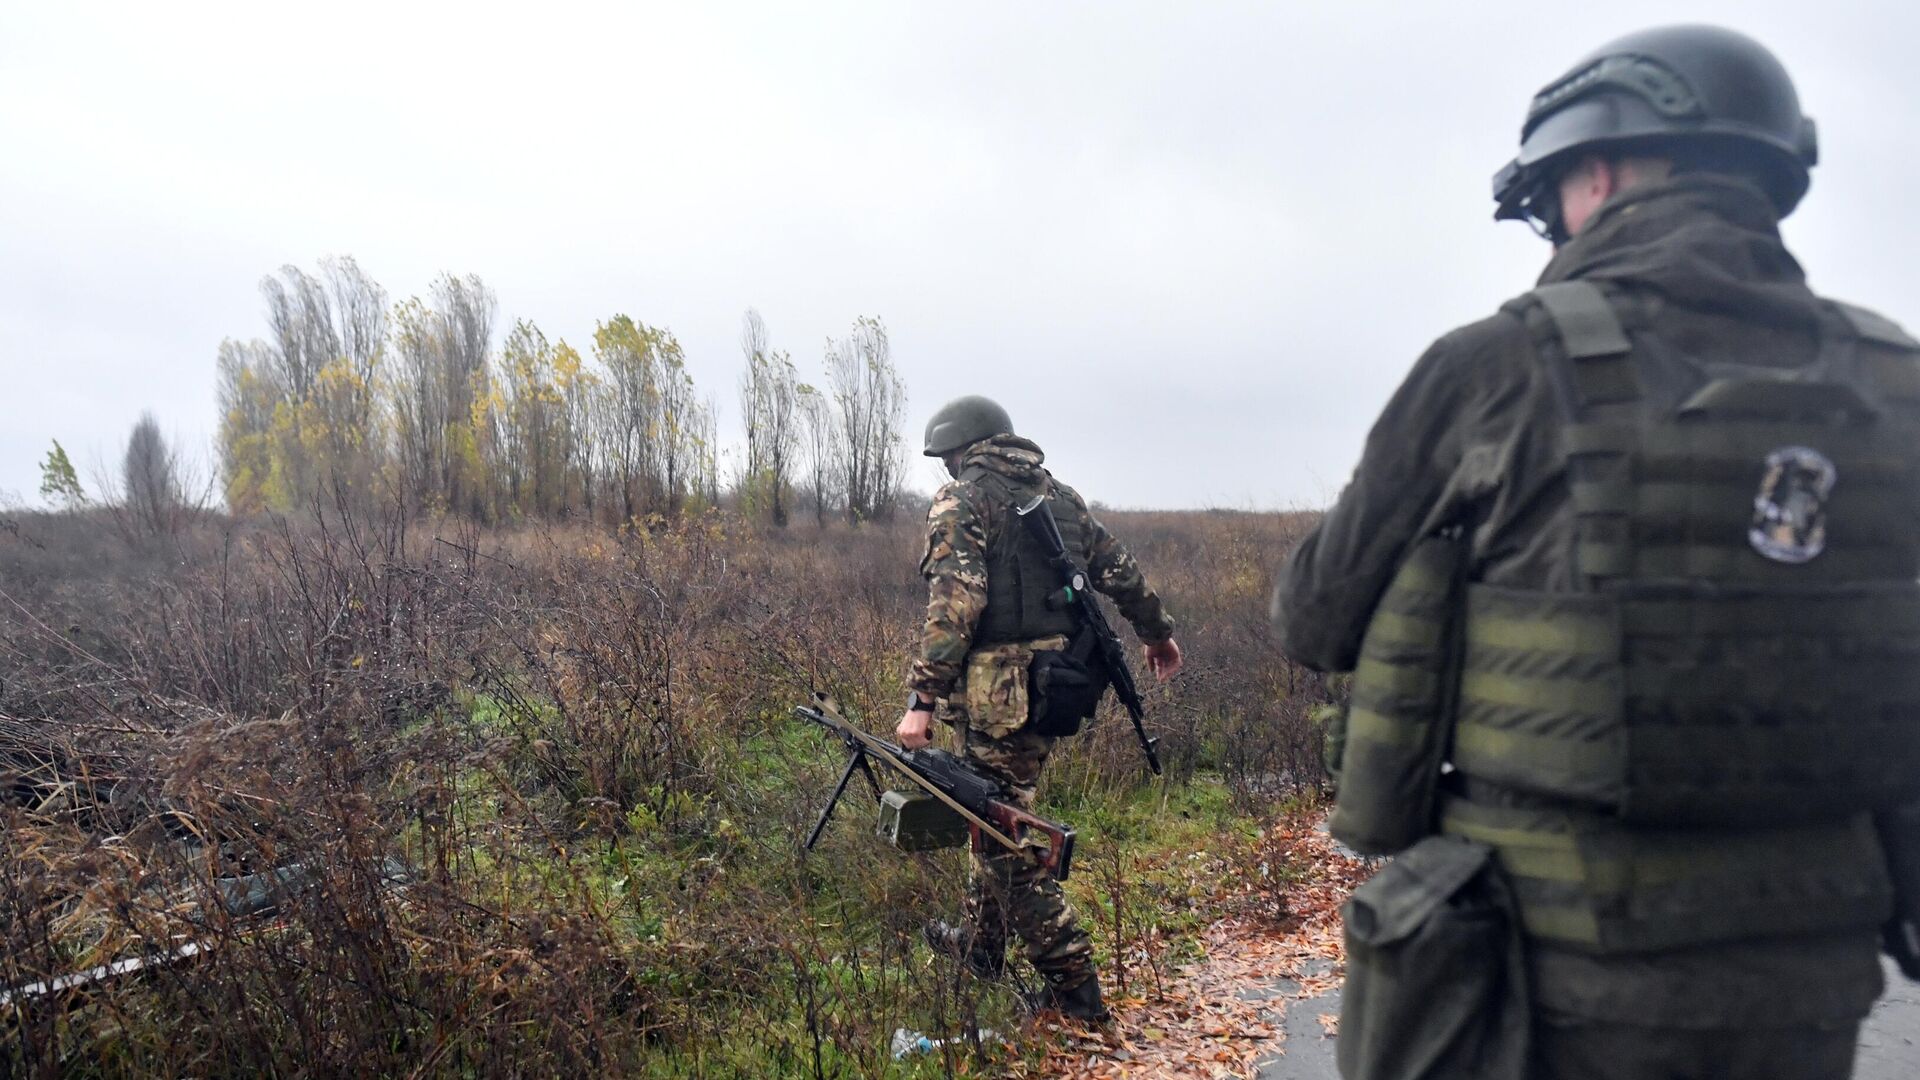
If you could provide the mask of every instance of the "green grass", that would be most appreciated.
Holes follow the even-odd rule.
[[[709,800],[685,796],[668,823],[644,804],[627,813],[621,835],[573,850],[566,865],[549,864],[539,876],[542,887],[564,889],[569,878],[584,882],[599,903],[619,912],[618,925],[636,946],[651,950],[696,944],[705,928],[753,916],[810,922],[819,954],[778,974],[813,997],[814,1025],[839,1034],[816,1049],[800,990],[775,999],[738,997],[694,971],[657,967],[644,975],[650,989],[722,1014],[707,1035],[656,1050],[657,1075],[761,1076],[786,1074],[865,1075],[882,1046],[839,1046],[840,1039],[887,1040],[894,1026],[951,1038],[964,1028],[954,1014],[935,1015],[926,993],[908,993],[909,983],[942,977],[913,929],[923,918],[957,912],[965,857],[960,849],[914,856],[890,851],[872,834],[873,810],[863,782],[851,787],[817,856],[802,862],[793,839],[752,816],[755,808],[802,789],[824,800],[842,757],[839,747],[805,726],[771,726],[739,743],[724,770],[733,783]],[[1130,951],[1126,964],[1134,992],[1195,953],[1194,935],[1208,920],[1206,903],[1215,879],[1194,864],[1232,839],[1254,837],[1259,822],[1235,812],[1228,786],[1214,775],[1181,784],[1048,792],[1039,810],[1077,829],[1077,865],[1067,891],[1095,938],[1098,959],[1111,977],[1118,969],[1116,932]],[[980,1025],[1005,1031],[1017,1027],[1021,1014],[1009,988],[966,981],[956,992],[969,996]],[[945,1076],[942,1054],[886,1063],[885,1076]],[[698,895],[686,882],[723,874],[723,886]],[[801,906],[753,913],[753,898]]]

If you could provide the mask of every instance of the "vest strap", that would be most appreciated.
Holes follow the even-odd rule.
[[[1569,424],[1562,429],[1563,449],[1568,456],[1576,513],[1576,559],[1581,574],[1592,579],[1618,577],[1632,571],[1633,555],[1629,522],[1633,492],[1627,461],[1638,445],[1639,429],[1618,423],[1611,410],[1596,421],[1592,411],[1596,406],[1630,405],[1642,398],[1640,382],[1625,327],[1605,292],[1593,282],[1574,280],[1541,285],[1530,293],[1552,327],[1565,363],[1555,365],[1555,379],[1571,394]],[[1553,356],[1543,329],[1535,329],[1538,346],[1546,347],[1543,356]]]
[[[1575,361],[1627,354],[1632,347],[1617,316],[1599,287],[1588,281],[1575,280],[1558,282],[1538,287],[1531,293],[1540,303],[1554,323],[1568,358]]]
[[[1533,293],[1552,323],[1568,364],[1568,371],[1577,406],[1582,413],[1593,406],[1638,401],[1641,395],[1638,378],[1631,356],[1631,346],[1621,322],[1602,290],[1591,282],[1569,281],[1538,287]]]
[[[991,538],[987,559],[987,605],[975,630],[975,647],[1044,638],[1058,634],[1071,634],[1079,627],[1079,617],[1064,599],[1064,590],[1058,571],[1026,529],[1017,524],[1016,510],[1038,494],[1047,497],[1068,551],[1084,564],[1086,557],[1086,534],[1083,519],[1044,479],[1038,484],[1023,484],[976,463],[962,470],[959,480],[976,485],[994,504],[1005,508],[1001,529]]]
[[[1638,379],[1628,355],[1619,354],[1571,360],[1573,382],[1583,406],[1636,402],[1640,397]]]

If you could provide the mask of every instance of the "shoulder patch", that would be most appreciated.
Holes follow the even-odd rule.
[[[1848,322],[1861,339],[1878,344],[1903,350],[1920,352],[1920,344],[1897,323],[1871,310],[1842,302],[1829,301]]]

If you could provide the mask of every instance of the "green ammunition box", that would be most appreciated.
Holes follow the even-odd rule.
[[[963,846],[970,840],[967,822],[941,801],[922,791],[893,790],[885,792],[880,802],[878,833],[896,848],[906,851],[924,851]]]

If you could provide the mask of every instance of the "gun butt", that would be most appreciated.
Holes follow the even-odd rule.
[[[1058,824],[1011,805],[995,802],[989,806],[986,817],[1013,839],[1023,843],[1030,833],[1038,833],[1048,838],[1044,854],[1037,850],[1032,851],[1036,862],[1050,873],[1056,880],[1065,881],[1070,873],[1076,835],[1071,827]]]

